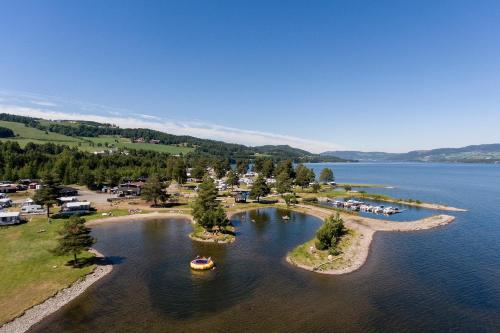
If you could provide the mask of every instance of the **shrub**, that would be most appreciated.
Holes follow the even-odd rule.
[[[0,127],[0,138],[6,138],[13,137],[15,136],[13,131],[9,128],[4,127]]]
[[[316,241],[315,245],[318,250],[324,250],[328,249],[331,254],[338,254],[338,251],[336,249],[341,237],[347,232],[344,226],[343,221],[338,213],[335,217],[331,216],[325,219],[324,223],[318,230],[316,234],[317,241]]]

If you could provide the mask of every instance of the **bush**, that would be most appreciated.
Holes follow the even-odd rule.
[[[306,197],[301,200],[304,202],[314,203],[318,202],[318,198],[316,197]]]
[[[338,213],[335,217],[331,216],[325,219],[324,223],[319,229],[316,234],[317,240],[315,244],[318,250],[324,250],[328,249],[330,253],[339,253],[336,249],[341,237],[347,232],[344,226],[343,222]]]
[[[4,127],[0,127],[0,138],[6,138],[13,137],[15,136],[13,131],[9,128]]]

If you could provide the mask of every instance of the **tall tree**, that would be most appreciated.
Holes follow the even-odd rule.
[[[59,183],[57,178],[50,172],[46,172],[42,179],[42,188],[37,190],[36,191],[33,197],[34,202],[40,205],[44,205],[47,210],[47,218],[49,221],[50,213],[50,208],[57,203],[57,200],[59,192]]]
[[[147,201],[153,201],[155,207],[156,205],[157,207],[157,202],[161,197],[163,194],[163,187],[162,183],[156,173],[148,178],[141,190],[141,196]]]
[[[65,255],[72,254],[74,257],[74,266],[77,262],[77,255],[84,251],[88,250],[96,241],[90,234],[91,233],[91,229],[85,226],[85,219],[78,216],[73,216],[64,222],[63,228],[59,232],[58,246],[53,251],[59,255]]]
[[[174,160],[174,164],[172,168],[172,179],[176,180],[179,184],[182,184],[186,181],[187,177],[186,170],[186,166],[183,159],[181,158],[177,158]]]
[[[274,171],[274,163],[271,159],[265,159],[262,165],[261,172],[261,174],[264,176],[262,177],[268,178],[272,176]]]
[[[225,212],[217,198],[218,191],[212,179],[207,176],[199,187],[198,197],[196,199],[193,205],[193,217],[196,222],[207,230],[212,230],[215,226],[225,228],[229,223]]]
[[[326,183],[333,182],[335,179],[333,172],[331,168],[324,168],[321,172],[319,178],[320,181],[324,183]]]
[[[216,175],[218,179],[219,179],[225,176],[227,171],[231,168],[230,167],[229,161],[225,160],[216,160],[213,164],[213,168]]]
[[[248,170],[249,164],[247,160],[238,160],[237,163],[236,170],[238,174],[242,175],[246,174]]]
[[[239,185],[239,178],[238,176],[234,171],[230,170],[227,175],[227,183],[232,187]]]
[[[277,164],[275,172],[278,175],[284,172],[286,172],[287,173],[289,178],[294,179],[295,177],[295,172],[293,168],[293,164],[291,160],[282,160]]]
[[[253,171],[259,173],[262,171],[263,165],[265,160],[266,159],[262,157],[258,157],[254,160],[253,167]]]
[[[205,176],[206,171],[204,167],[202,165],[198,164],[194,166],[191,171],[191,176],[192,178],[201,179]]]
[[[250,196],[257,199],[257,202],[260,202],[260,198],[269,194],[270,193],[270,189],[266,182],[266,179],[261,175],[259,175],[255,181],[252,187],[250,194]]]
[[[303,188],[309,185],[309,183],[313,182],[315,179],[315,175],[313,171],[302,164],[299,164],[295,170],[296,174],[296,184],[302,187]]]
[[[291,192],[292,188],[292,180],[289,176],[287,172],[282,172],[277,176],[276,183],[276,191],[281,194]]]

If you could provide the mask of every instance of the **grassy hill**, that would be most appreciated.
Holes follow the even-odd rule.
[[[134,143],[129,139],[118,136],[77,137],[65,135],[53,132],[41,130],[37,128],[26,126],[24,123],[4,121],[0,120],[0,126],[11,129],[16,136],[12,138],[4,138],[0,140],[5,141],[16,141],[23,147],[30,142],[41,144],[48,142],[67,145],[71,147],[77,147],[81,150],[91,152],[106,149],[105,143],[111,148],[119,148],[144,150],[168,153],[173,154],[185,154],[194,150],[193,148],[184,147],[175,145],[165,145],[145,143]]]
[[[174,154],[184,154],[191,153],[233,160],[252,160],[259,156],[264,156],[275,160],[290,159],[296,162],[345,162],[346,160],[333,156],[323,156],[286,145],[268,145],[253,147],[237,144],[182,135],[175,135],[155,130],[144,128],[122,128],[109,124],[85,121],[65,120],[53,121],[29,117],[0,113],[0,127],[5,127],[13,130],[16,137],[1,140],[17,141],[21,146],[25,146],[28,142],[43,143],[51,142],[76,147],[84,151],[100,151],[111,148],[118,148],[144,150]],[[134,140],[142,138],[147,143],[135,143]],[[149,140],[156,140],[160,144],[151,144]]]

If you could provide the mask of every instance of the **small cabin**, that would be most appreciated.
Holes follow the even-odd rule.
[[[67,215],[78,214],[85,214],[90,212],[90,202],[81,202],[75,201],[77,202],[68,202],[62,205],[62,207],[60,213],[63,214]]]
[[[246,203],[246,201],[250,193],[249,191],[245,190],[237,190],[233,191],[233,196],[235,200],[236,203]]]
[[[117,190],[117,194],[121,196],[139,196],[141,193],[141,188],[143,184],[142,182],[138,182],[136,183],[124,183],[119,185]]]
[[[78,190],[74,188],[70,187],[61,187],[59,190],[59,195],[62,197],[68,197],[77,196],[78,194]]]
[[[21,221],[19,212],[0,212],[0,225],[12,225],[20,223]]]

